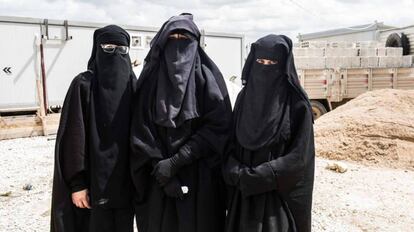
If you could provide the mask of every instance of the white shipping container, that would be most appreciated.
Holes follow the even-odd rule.
[[[38,100],[36,88],[36,81],[39,77],[40,71],[40,67],[38,47],[39,38],[40,34],[39,29],[39,25],[21,24],[20,26],[16,26],[16,24],[7,22],[1,22],[0,31],[0,50],[2,55],[0,57],[0,108],[7,110],[14,108],[37,109],[38,107]]]
[[[2,52],[0,59],[0,111],[15,111],[39,108],[36,84],[36,80],[42,80],[41,70],[40,47],[41,40],[43,44],[46,84],[46,97],[48,105],[61,105],[70,84],[74,77],[87,69],[87,62],[91,54],[93,31],[108,24],[79,22],[68,21],[65,27],[65,22],[60,20],[48,20],[31,18],[11,17],[0,17],[0,48]],[[205,32],[202,30],[201,42],[206,52],[219,67],[225,78],[236,77],[240,79],[242,67],[244,60],[244,36],[239,34]],[[130,54],[131,60],[142,64],[133,70],[138,77],[142,69],[145,57],[149,50],[149,43],[157,31],[157,28],[120,25],[131,34],[131,45]]]

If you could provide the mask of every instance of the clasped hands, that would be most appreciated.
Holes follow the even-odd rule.
[[[241,191],[243,197],[246,197],[262,193],[269,190],[276,189],[276,177],[274,172],[269,162],[265,162],[255,167],[248,167],[236,160],[232,157],[230,157],[226,167],[227,173],[227,180],[228,184],[235,186]]]
[[[170,197],[175,198],[182,199],[184,198],[184,194],[181,188],[181,184],[179,180],[176,176],[177,173],[181,167],[177,161],[176,156],[161,160],[155,165],[151,175],[153,175],[158,183],[163,189],[165,194]]]

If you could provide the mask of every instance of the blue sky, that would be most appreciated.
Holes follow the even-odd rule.
[[[414,0],[400,0],[396,1],[384,0],[372,0],[368,1],[352,0],[316,0],[312,1],[298,0],[248,0],[244,1],[228,0],[174,0],[154,0],[150,1],[140,0],[19,0],[0,0],[0,16],[18,16],[85,21],[158,27],[171,16],[184,12],[192,12],[195,16],[195,20],[199,27],[209,31],[241,33],[246,35],[249,41],[270,33],[285,34],[296,40],[297,33],[305,33],[341,27],[347,27],[355,25],[372,23],[376,20],[393,26],[404,26],[414,24],[413,10],[414,6]]]

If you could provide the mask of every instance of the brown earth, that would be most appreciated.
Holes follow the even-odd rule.
[[[338,160],[346,160],[357,161],[358,163],[371,164],[396,168],[401,168],[414,169],[414,90],[399,90],[385,89],[365,93],[332,111],[324,115],[315,122],[315,141],[317,154],[321,157]]]

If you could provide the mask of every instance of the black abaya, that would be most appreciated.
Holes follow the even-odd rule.
[[[314,170],[314,155],[313,122],[311,108],[306,94],[300,86],[294,66],[291,40],[284,36],[269,35],[257,41],[253,45],[243,71],[243,78],[245,86],[239,94],[235,107],[233,121],[234,126],[232,143],[230,147],[224,172],[229,189],[228,215],[226,223],[226,232],[258,232],[311,231],[311,212]],[[266,67],[267,73],[262,72],[263,67],[257,67],[256,59],[275,59],[280,66]],[[248,122],[253,120],[257,120],[252,125]],[[272,53],[279,53],[275,55],[265,56]]]
[[[151,49],[146,59],[146,63],[139,79],[132,128],[132,145],[133,153],[131,162],[133,174],[133,180],[138,192],[137,196],[139,203],[136,210],[138,231],[143,232],[218,232],[223,231],[225,218],[225,200],[224,185],[221,174],[221,161],[229,136],[229,125],[231,118],[231,107],[223,77],[216,66],[203,51],[199,44],[200,33],[193,21],[191,15],[179,15],[171,18],[164,24],[151,43]],[[161,161],[171,160],[175,158],[173,163],[181,166],[165,185],[159,182],[155,175],[162,169],[160,165]],[[180,186],[187,186],[189,190],[186,195],[178,194],[175,198],[165,189],[174,185],[170,183],[176,183],[180,192]],[[177,31],[187,35],[188,41],[175,41],[167,40],[170,34]]]
[[[100,46],[102,44],[112,44],[129,46],[129,34],[119,26],[111,25],[97,30],[94,34],[92,55],[88,65],[88,71],[80,74],[72,81],[64,102],[56,140],[54,173],[52,197],[51,224],[51,231],[62,232],[97,231],[97,221],[107,220],[111,222],[116,216],[112,218],[102,217],[101,211],[118,209],[130,212],[129,224],[124,224],[124,229],[115,231],[130,231],[127,227],[132,228],[132,217],[131,206],[133,190],[130,174],[129,157],[130,113],[134,84],[136,79],[133,73],[128,54],[112,53],[104,53]],[[89,189],[91,210],[79,208],[72,203],[71,194],[83,189]],[[94,216],[91,221],[91,211]]]

